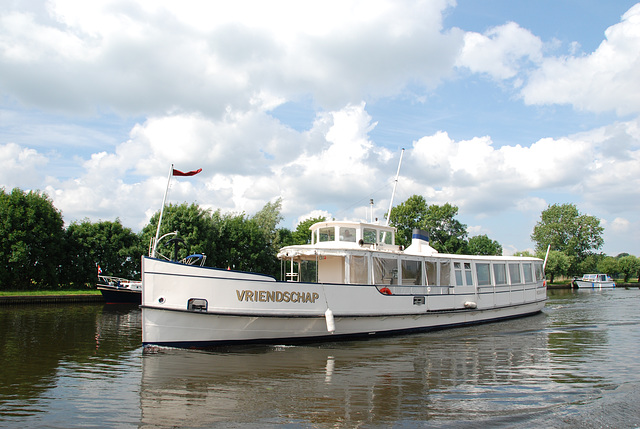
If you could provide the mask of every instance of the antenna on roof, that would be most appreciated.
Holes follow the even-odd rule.
[[[386,225],[387,227],[389,224],[390,220],[390,216],[397,185],[401,166],[403,156],[405,148],[402,148],[402,149],[398,166],[397,174],[396,175],[395,182],[391,198],[387,216]]]
[[[374,204],[374,200],[372,199],[370,199],[370,222],[373,223],[373,216]]]

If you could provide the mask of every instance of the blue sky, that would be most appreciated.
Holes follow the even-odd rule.
[[[187,1],[56,1],[4,2],[0,10],[0,186],[46,191],[68,223],[88,218],[93,221],[118,219],[137,232],[160,207],[170,164],[181,170],[204,169],[198,176],[173,180],[169,202],[195,202],[210,209],[253,214],[267,203],[282,197],[284,226],[293,229],[298,221],[316,215],[355,220],[367,217],[369,199],[374,198],[376,216],[382,218],[388,207],[401,148],[405,149],[395,205],[417,193],[431,204],[455,204],[471,235],[485,234],[501,243],[506,253],[533,248],[530,235],[543,210],[551,203],[574,203],[582,213],[597,216],[605,228],[603,251],[611,256],[625,251],[640,257],[640,124],[640,5],[630,1],[526,1],[488,0],[265,2],[242,0],[228,4]]]

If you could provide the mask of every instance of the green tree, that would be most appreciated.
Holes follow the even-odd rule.
[[[97,223],[93,223],[86,219],[79,223],[74,221],[67,229],[67,248],[65,255],[69,258],[69,262],[65,265],[65,280],[76,285],[84,285],[88,283],[94,283],[96,279],[96,265],[100,265],[104,274],[128,278],[140,278],[140,258],[142,254],[146,253],[138,235],[134,233],[128,228],[123,227],[119,219],[114,222],[108,221],[101,221]]]
[[[293,233],[290,229],[286,228],[279,228],[276,232],[276,240],[280,245],[280,247],[287,246],[293,244]]]
[[[550,243],[552,250],[562,251],[568,256],[574,256],[580,259],[602,247],[603,243],[602,235],[604,230],[600,225],[600,220],[596,217],[581,214],[573,204],[553,204],[541,213],[541,219],[535,226],[531,238],[536,244],[536,250],[540,251],[545,250]]]
[[[628,255],[622,257],[618,259],[618,266],[619,270],[624,276],[624,281],[626,284],[631,276],[637,276],[640,269],[640,259],[632,255]]]
[[[178,260],[194,253],[202,253],[206,255],[206,265],[218,268],[257,272],[276,276],[279,272],[279,264],[277,254],[278,231],[275,227],[281,218],[279,212],[280,204],[279,200],[274,203],[269,203],[253,217],[249,217],[243,213],[237,214],[222,214],[220,210],[213,212],[205,210],[194,204],[168,205],[164,211],[160,236],[178,230],[178,237],[184,240],[184,246],[179,247]],[[150,222],[141,233],[142,241],[147,244],[155,236],[159,211],[151,218]],[[157,249],[164,255],[171,256],[173,247],[166,248],[167,240],[163,240]]]
[[[601,254],[592,253],[587,255],[580,259],[576,261],[574,270],[573,275],[580,275],[590,273],[596,273],[599,271],[598,266],[601,261],[605,258],[605,255]]]
[[[545,274],[549,277],[549,281],[553,283],[555,276],[567,275],[571,264],[571,258],[563,253],[563,252],[552,250],[549,253],[547,260],[547,264],[545,270]],[[545,255],[541,255],[543,259]]]
[[[313,224],[326,221],[326,217],[316,217],[314,218],[310,218],[303,221],[298,224],[295,230],[292,234],[292,241],[289,245],[298,244],[311,244],[311,233],[310,228]]]
[[[272,249],[275,255],[282,245],[281,244],[280,234],[278,232],[277,225],[282,221],[283,217],[280,212],[281,211],[282,199],[278,198],[274,203],[266,203],[263,208],[251,217],[251,219],[264,234],[266,242]]]
[[[7,289],[18,289],[51,288],[59,286],[60,271],[64,260],[64,232],[62,216],[45,193],[31,191],[25,192],[15,187],[10,193],[6,193],[4,189],[0,189],[0,237],[0,260],[4,262],[0,267],[0,287]]]
[[[408,247],[411,243],[412,231],[416,228],[426,230],[428,205],[424,197],[417,195],[412,195],[404,202],[392,208],[389,219],[389,223],[397,229],[396,240],[396,244]]]
[[[411,243],[412,232],[415,227],[428,232],[430,239],[430,245],[438,251],[445,253],[462,253],[466,248],[467,243],[466,239],[467,235],[466,226],[455,219],[458,211],[457,207],[447,203],[441,206],[435,205],[427,205],[425,198],[418,195],[412,195],[405,202],[391,209],[390,224],[396,227],[398,231],[396,238],[396,244],[407,246]]]
[[[615,278],[620,271],[619,262],[616,258],[608,256],[599,261],[597,267],[597,271],[601,273],[607,274]]]
[[[503,249],[499,242],[492,240],[486,235],[478,235],[470,238],[468,242],[467,250],[469,254],[474,255],[502,255]]]
[[[221,268],[228,268],[236,270],[255,272],[276,276],[279,272],[279,265],[276,252],[273,247],[268,241],[263,230],[257,222],[243,214],[231,214],[221,215],[216,211],[217,220],[215,223],[218,248],[214,266]]]
[[[178,245],[178,260],[195,253],[207,254],[207,265],[209,265],[209,258],[214,255],[217,248],[215,241],[211,212],[201,208],[195,204],[182,203],[178,205],[170,204],[165,207],[159,237],[171,232],[178,231],[178,238],[185,242]],[[160,212],[156,212],[140,233],[141,241],[147,255],[153,237],[155,237]],[[174,237],[167,237],[158,244],[157,251],[167,257],[172,258],[175,242],[168,241]]]

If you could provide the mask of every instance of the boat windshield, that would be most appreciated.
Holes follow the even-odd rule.
[[[395,244],[393,228],[380,226],[341,222],[332,224],[328,223],[312,226],[312,237],[311,244],[334,242],[345,242],[367,244],[378,244],[393,245]]]
[[[340,233],[340,241],[351,242],[355,242],[356,240],[356,229],[351,227],[340,227],[339,230],[340,230],[339,235]]]

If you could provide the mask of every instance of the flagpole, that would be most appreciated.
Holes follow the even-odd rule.
[[[397,173],[395,179],[395,183],[393,189],[386,220],[386,226],[388,226],[389,225],[391,212],[393,206],[393,202],[395,195],[399,177],[402,160],[405,149],[403,148],[402,147]]]
[[[161,209],[158,222],[157,229],[152,248],[151,252],[150,257],[155,258],[156,256],[156,249],[159,236],[163,213],[165,207],[166,201],[174,166],[172,163],[170,168],[168,176],[167,185],[164,195]]]

